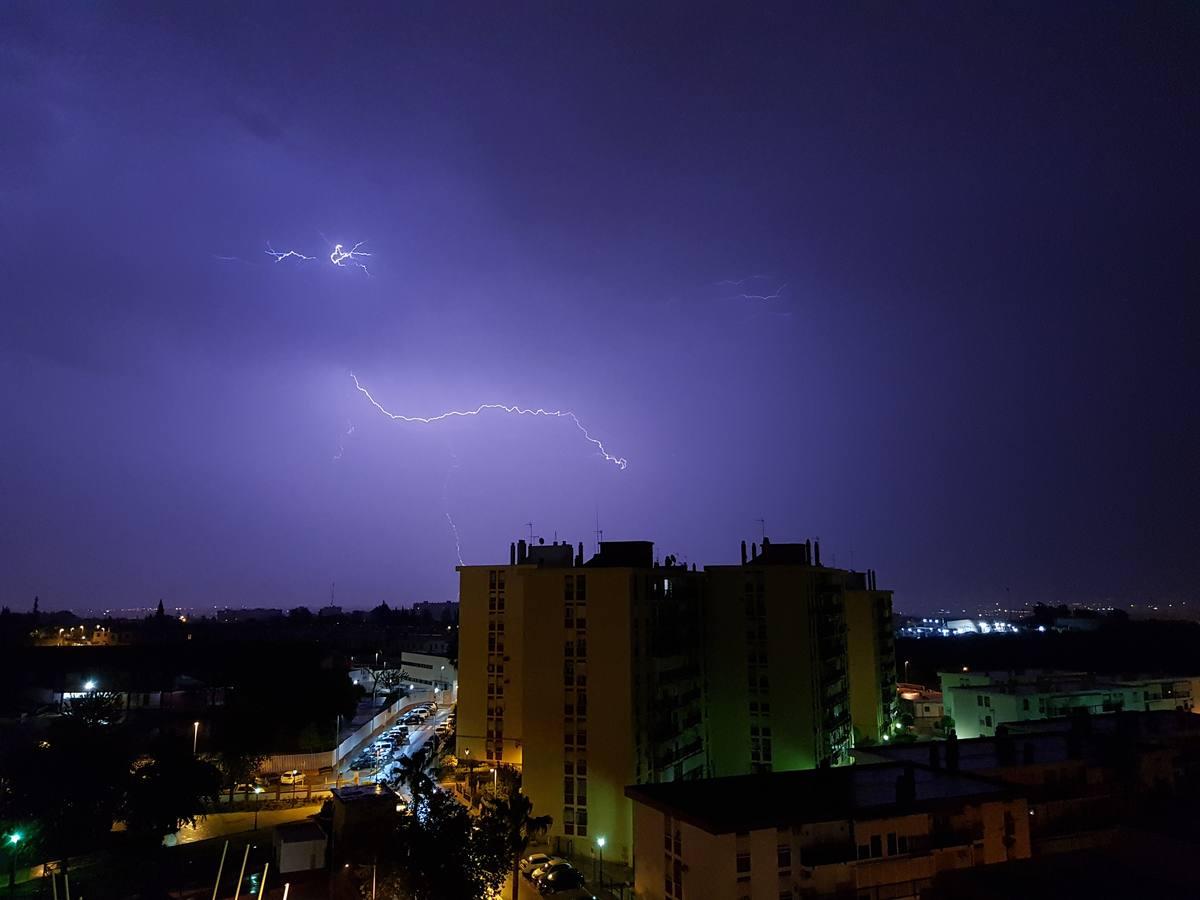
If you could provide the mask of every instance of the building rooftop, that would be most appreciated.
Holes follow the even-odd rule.
[[[326,836],[324,831],[315,821],[307,820],[306,821],[283,823],[275,826],[275,832],[281,842],[286,843],[294,843],[325,840]]]
[[[1115,738],[1120,734],[1139,746],[1152,747],[1160,740],[1179,734],[1200,737],[1200,715],[1176,711],[1126,712],[1088,717],[1081,722],[1071,717],[1005,724],[1009,735],[958,740],[958,772],[985,772],[1007,767],[1060,763],[1072,759],[1092,762],[1110,760]],[[945,766],[948,741],[880,745],[853,751],[855,758],[869,764],[881,760],[897,763],[931,764],[934,751],[938,754],[939,764]]]
[[[713,835],[775,827],[786,827],[807,822],[828,822],[854,818],[882,817],[904,811],[924,811],[939,808],[960,808],[965,802],[1007,798],[1012,792],[999,782],[977,776],[902,763],[864,765],[631,786],[624,791],[629,798],[691,824]],[[907,799],[901,784],[907,773],[912,778]]]
[[[394,801],[397,795],[392,789],[380,783],[370,785],[349,785],[331,789],[331,793],[334,798],[344,803],[367,802],[374,801],[383,796]]]

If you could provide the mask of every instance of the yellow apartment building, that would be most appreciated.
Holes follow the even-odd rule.
[[[510,548],[509,566],[460,566],[460,627],[457,755],[492,764],[499,762],[520,767],[523,787],[538,813],[554,817],[550,837],[564,852],[585,853],[599,836],[605,838],[605,856],[629,862],[632,852],[632,815],[623,787],[633,782],[704,775],[698,639],[688,635],[697,629],[698,575],[669,558],[661,566],[654,561],[651,542],[603,542],[599,553],[585,564],[582,551],[564,543],[528,545],[522,540]]]

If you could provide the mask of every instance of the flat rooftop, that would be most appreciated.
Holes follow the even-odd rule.
[[[630,799],[685,821],[709,833],[720,834],[808,823],[882,817],[893,813],[962,807],[966,802],[1008,798],[1013,793],[1001,783],[977,776],[897,763],[875,765],[855,765],[824,769],[728,777],[626,787],[625,793]],[[897,780],[908,768],[915,778],[915,801],[897,803]]]
[[[326,839],[325,832],[316,822],[309,820],[305,821],[284,823],[275,826],[275,832],[283,843],[290,843],[317,841],[322,841]]]

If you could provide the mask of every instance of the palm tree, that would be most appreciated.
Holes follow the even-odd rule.
[[[402,757],[399,764],[400,773],[399,780],[403,783],[408,785],[412,798],[414,808],[417,804],[418,798],[427,795],[433,786],[433,781],[425,771],[428,760],[427,754],[423,749],[412,754]]]
[[[513,861],[512,900],[518,900],[519,888],[519,863],[531,843],[546,834],[553,822],[552,816],[532,816],[533,803],[526,795],[518,791],[514,791],[506,797],[489,800],[487,813],[496,823]]]

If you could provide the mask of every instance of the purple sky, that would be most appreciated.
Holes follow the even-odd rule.
[[[825,560],[874,568],[905,611],[1003,601],[1194,598],[1200,500],[1197,399],[1200,20],[1193,4],[968,4],[871,4],[855,12],[654,4],[349,4],[298,5],[5,3],[0,10],[0,219],[4,249],[0,301],[0,601],[15,608],[152,605],[321,605],[333,581],[345,607],[449,598],[456,590],[453,516],[467,563],[501,562],[530,519],[540,535],[592,542],[597,512],[607,539],[647,539],[691,562],[731,562],[763,517],[774,541],[821,537]],[[492,414],[429,425],[390,422],[353,389],[351,371],[391,410],[417,416],[493,402],[571,409],[629,468],[608,465],[569,422]],[[366,241],[372,275],[329,265],[330,243]],[[319,257],[272,263],[266,244]],[[762,275],[743,289],[719,283]]]

